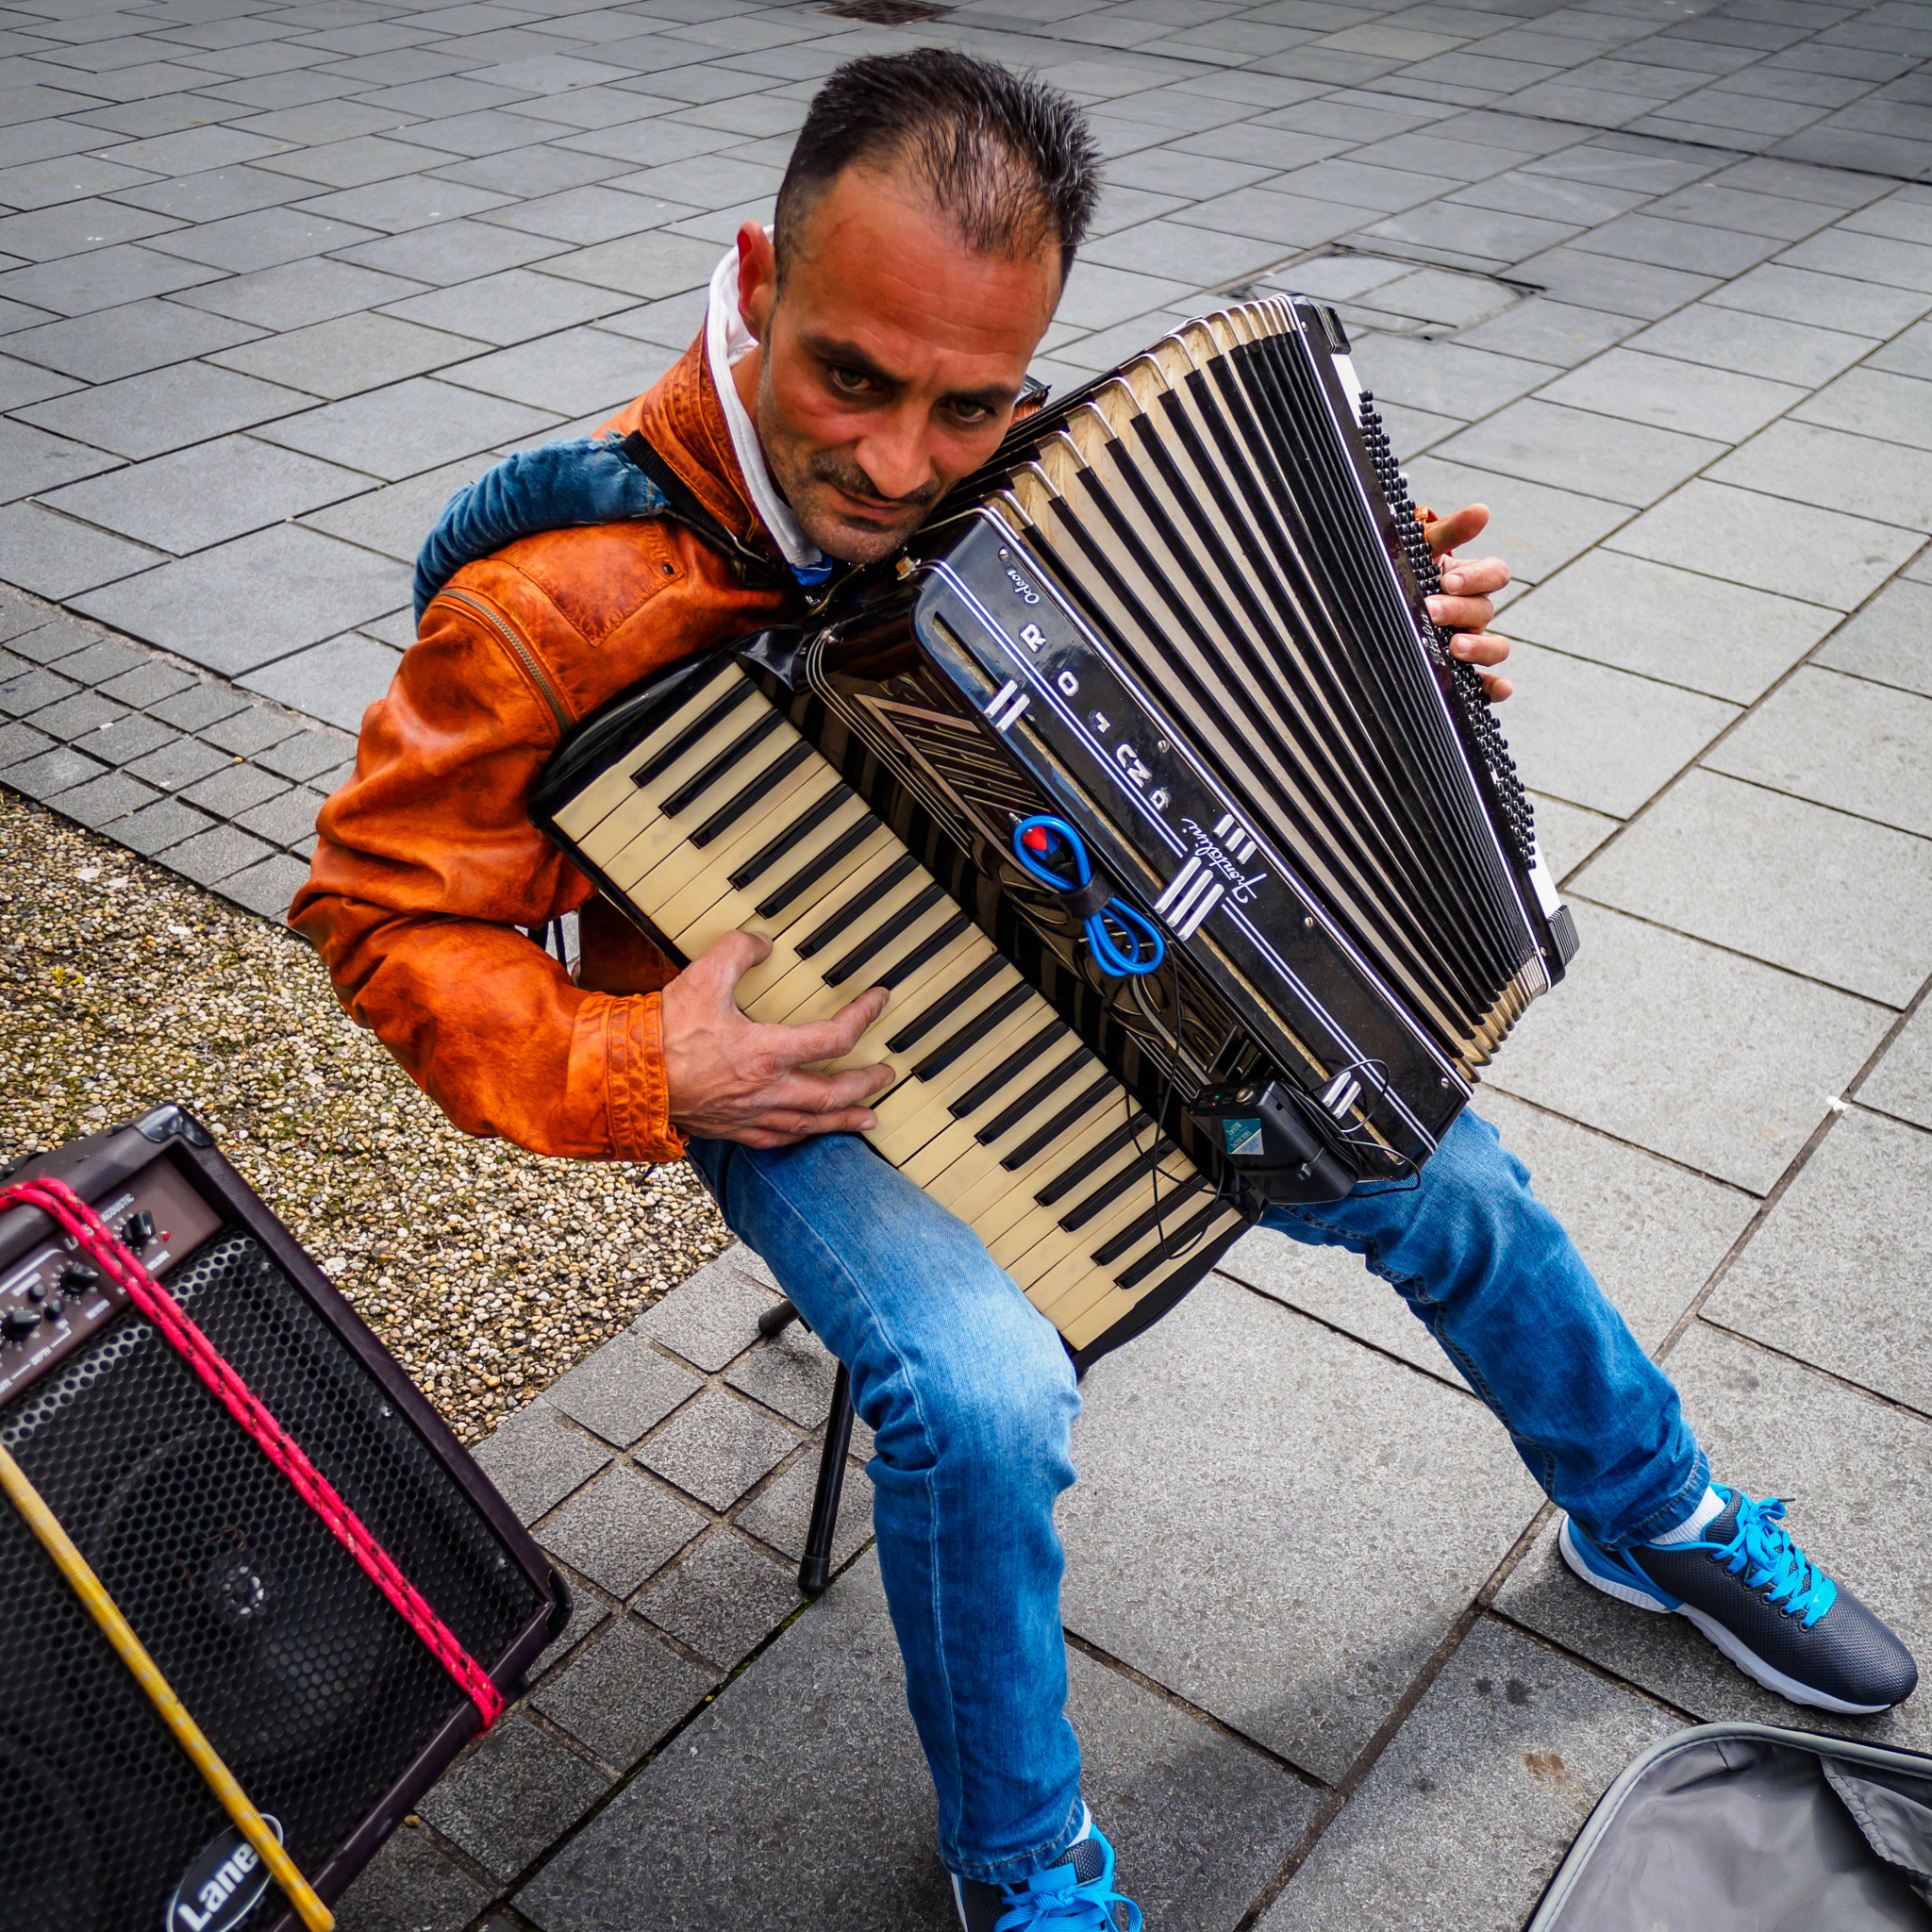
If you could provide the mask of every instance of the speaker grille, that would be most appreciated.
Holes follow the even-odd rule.
[[[313,1874],[465,1700],[464,1694],[311,1510],[152,1326],[130,1310],[0,1418],[3,1439],[126,1614],[159,1667],[259,1807],[278,1819],[297,1865]],[[225,1822],[209,1794],[38,1545],[9,1510],[0,1524],[0,1812],[25,1828],[0,1834],[0,1925],[44,1932],[116,1932],[155,1924],[183,1868]],[[227,1231],[174,1272],[166,1285],[480,1662],[493,1663],[544,1602],[450,1474],[260,1244],[246,1232]]]

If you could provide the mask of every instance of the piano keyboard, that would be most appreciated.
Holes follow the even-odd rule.
[[[884,1157],[975,1230],[993,1257],[1077,1350],[1114,1327],[1140,1301],[1242,1224],[1180,1150],[877,817],[740,669],[723,661],[718,675],[553,814],[556,828],[689,960],[734,928],[769,938],[773,954],[739,982],[739,1004],[750,1019],[798,1024],[827,1018],[873,985],[891,989],[889,1008],[836,1068],[890,1062],[897,1081],[870,1104],[878,1124],[866,1137]]]

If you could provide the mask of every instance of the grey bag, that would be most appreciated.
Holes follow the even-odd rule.
[[[1553,1880],[1526,1932],[1932,1932],[1932,1757],[1809,1733],[1746,1724],[1715,1724],[1682,1731],[1652,1747],[1623,1772],[1596,1807]]]

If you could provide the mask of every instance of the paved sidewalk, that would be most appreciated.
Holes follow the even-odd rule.
[[[0,580],[2,782],[272,917],[286,904],[360,715],[408,642],[408,561],[441,500],[504,450],[588,427],[649,382],[690,341],[711,264],[742,218],[765,214],[806,99],[839,58],[941,41],[1037,68],[1090,106],[1111,184],[1039,368],[1058,387],[1108,367],[1224,291],[1299,286],[1341,303],[1421,496],[1493,506],[1523,687],[1503,716],[1586,941],[1576,973],[1507,1045],[1482,1106],[1527,1159],[1644,1342],[1666,1354],[1723,1475],[1796,1497],[1794,1527],[1931,1660],[1932,1329],[1924,1208],[1932,1173],[1932,329],[1931,8],[1739,1],[983,0],[892,24],[745,0],[161,1],[0,6]],[[1386,1290],[1342,1261],[1254,1236],[1171,1319],[1089,1376],[1065,1530],[1074,1707],[1124,1876],[1159,1932],[1520,1925],[1594,1796],[1645,1741],[1699,1717],[1808,1721],[1757,1691],[1675,1620],[1643,1619],[1574,1585],[1501,1433]],[[831,1366],[808,1337],[756,1341],[770,1283],[741,1248],[713,1264],[497,1433],[483,1455],[578,1588],[580,1616],[508,1720],[442,1783],[350,1897],[344,1932],[944,1926],[928,1793],[906,1716],[855,1464],[835,1588],[804,1609],[791,1586]],[[1831,1727],[1932,1747],[1925,1693],[1890,1719]]]

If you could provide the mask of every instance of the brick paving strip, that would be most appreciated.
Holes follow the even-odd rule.
[[[285,907],[359,719],[409,639],[408,563],[441,501],[506,450],[590,428],[665,368],[694,333],[708,269],[742,218],[765,216],[807,99],[840,58],[936,42],[1036,68],[1088,106],[1110,187],[1037,368],[1061,389],[1104,370],[1225,291],[1298,286],[1339,303],[1421,497],[1492,505],[1523,677],[1505,719],[1586,941],[1578,972],[1519,1029],[1483,1099],[1648,1347],[1666,1354],[1722,1474],[1795,1494],[1794,1526],[1932,1661],[1924,1497],[1932,1493],[1932,1335],[1924,1206],[1932,1168],[1932,6],[1712,0],[990,0],[864,17],[742,0],[25,0],[1,8],[0,377],[1,780],[267,917]],[[1574,1585],[1503,1436],[1392,1296],[1350,1264],[1257,1235],[1154,1334],[1090,1375],[1064,1529],[1073,1706],[1124,1879],[1160,1932],[1519,1926],[1594,1796],[1648,1739],[1701,1717],[1797,1722],[1674,1620],[1638,1618]],[[733,1249],[502,1426],[481,1455],[577,1589],[580,1613],[502,1725],[455,1769],[344,1903],[344,1932],[942,1926],[950,1922],[856,1470],[834,1589],[803,1610],[791,1585],[831,1365],[808,1336],[757,1340],[770,1278]],[[1925,1696],[1887,1719],[1830,1726],[1932,1747]]]

